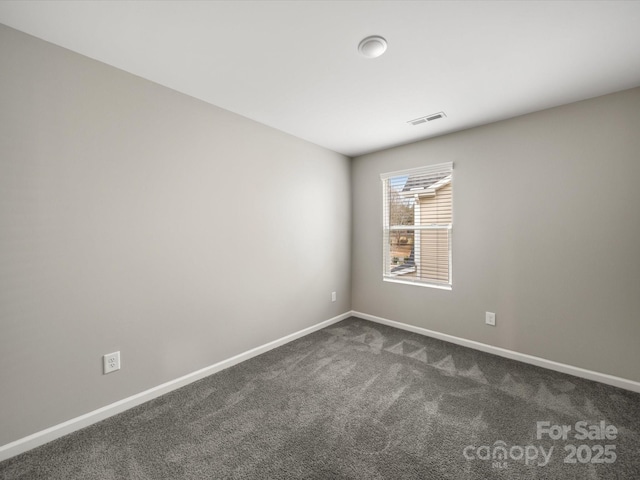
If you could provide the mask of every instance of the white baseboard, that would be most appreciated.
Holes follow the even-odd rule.
[[[7,459],[105,419],[213,374],[309,334],[352,316],[350,311],[317,324],[268,343],[212,365],[144,391],[106,406],[38,432],[0,447],[0,462]]]
[[[573,366],[564,364],[538,357],[466,339],[418,327],[360,312],[352,311],[352,316],[430,337],[488,353],[534,365],[552,370],[595,381],[632,391],[640,393],[640,382],[626,379]]]
[[[410,325],[357,311],[350,311],[230,358],[134,395],[75,418],[20,439],[0,447],[0,462],[110,417],[232,366],[352,316],[463,346],[556,371],[640,393],[640,382],[630,380],[548,360],[530,355]]]

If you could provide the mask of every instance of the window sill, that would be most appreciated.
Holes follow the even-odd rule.
[[[429,283],[410,281],[387,277],[383,277],[383,281],[386,282],[403,284],[437,289],[451,291],[453,286],[449,285],[433,284]]]

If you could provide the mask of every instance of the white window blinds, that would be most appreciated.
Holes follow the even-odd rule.
[[[452,191],[453,163],[444,163],[435,165],[407,170],[382,174],[381,178],[383,186],[383,253],[384,263],[383,278],[388,281],[396,281],[451,288]]]

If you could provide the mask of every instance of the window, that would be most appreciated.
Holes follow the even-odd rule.
[[[383,227],[384,263],[383,280],[388,281],[415,284],[447,289],[451,289],[452,187],[453,163],[445,163],[436,165],[397,172],[386,173],[381,175],[383,187]]]

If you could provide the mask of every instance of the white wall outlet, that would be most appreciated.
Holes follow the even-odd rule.
[[[331,295],[331,300],[332,302],[336,302],[337,298],[337,294],[336,292],[332,292]]]
[[[120,351],[104,355],[103,359],[104,373],[105,374],[121,369],[120,360]]]
[[[485,323],[488,325],[495,326],[496,324],[496,314],[492,312],[486,312],[486,314]]]

